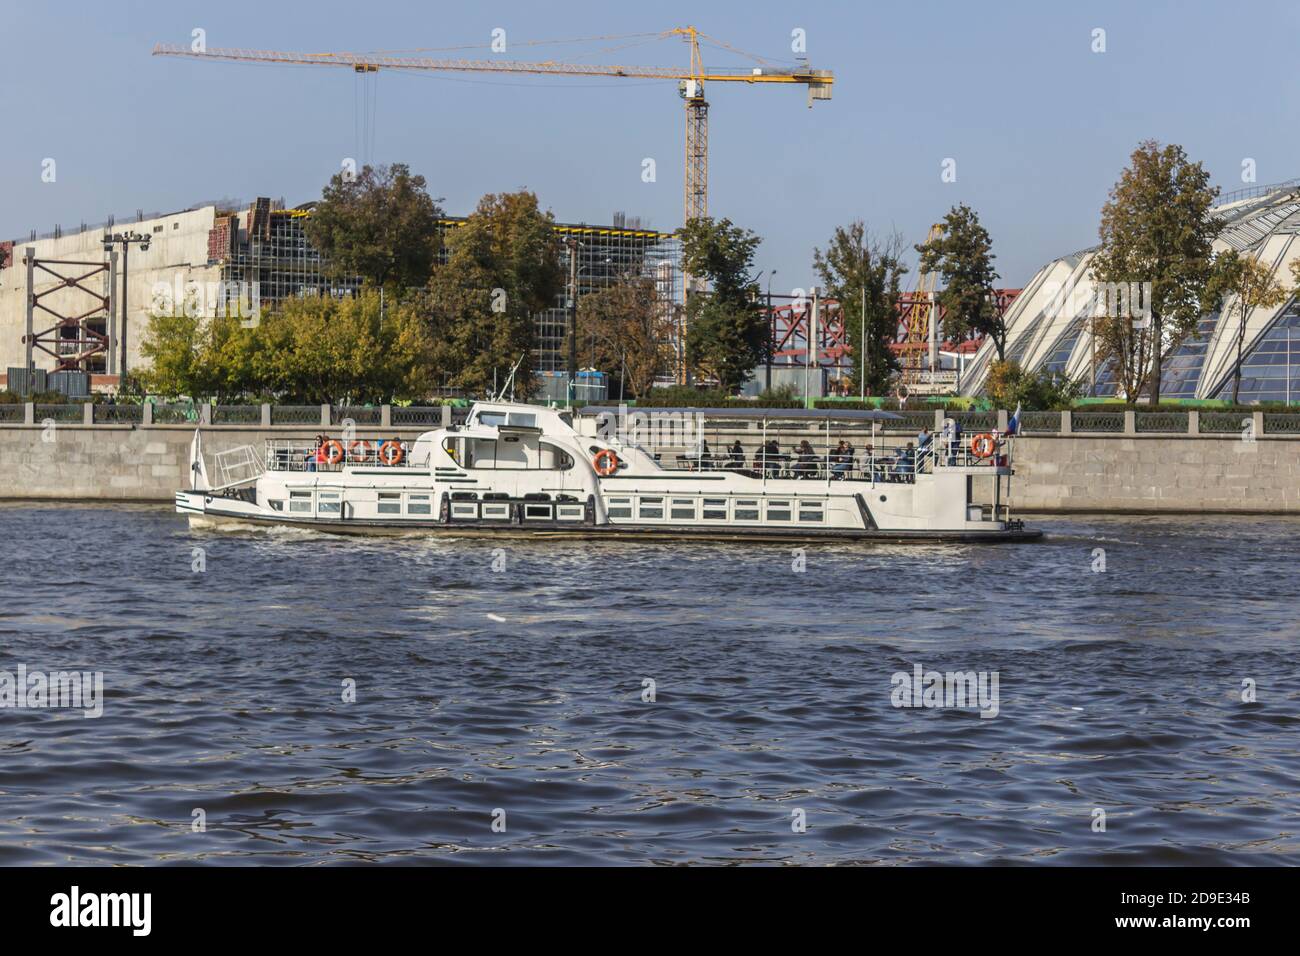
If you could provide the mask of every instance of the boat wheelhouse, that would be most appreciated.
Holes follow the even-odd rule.
[[[964,439],[958,431],[889,445],[876,427],[900,418],[891,412],[736,409],[589,409],[576,419],[568,410],[504,402],[478,402],[462,424],[427,431],[413,441],[345,433],[316,441],[270,439],[261,450],[248,446],[214,455],[211,470],[197,431],[191,453],[192,488],[176,492],[176,508],[196,526],[229,522],[304,526],[339,533],[401,533],[801,540],[816,538],[1003,541],[1038,537],[1009,515],[1010,441],[993,433]]]

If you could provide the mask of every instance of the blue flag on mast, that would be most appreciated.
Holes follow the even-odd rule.
[[[1020,416],[1021,414],[1021,403],[1018,402],[1016,410],[1008,421],[1006,434],[1011,435],[1018,434]]]

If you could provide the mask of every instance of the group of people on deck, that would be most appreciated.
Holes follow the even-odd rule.
[[[777,439],[770,439],[755,449],[751,467],[771,478],[786,475],[801,479],[818,479],[826,476],[826,468],[832,480],[844,480],[860,469],[855,449],[846,439],[840,439],[836,447],[824,453],[817,451],[806,438],[792,446],[788,453],[782,452]],[[867,443],[862,452],[861,471],[874,477],[875,481],[913,482],[919,451],[910,441],[892,457],[877,456],[872,445]],[[703,441],[698,455],[683,456],[691,466],[703,469],[745,469],[747,453],[738,438],[720,454],[713,454],[707,441]],[[922,448],[928,449],[930,437],[924,430]]]

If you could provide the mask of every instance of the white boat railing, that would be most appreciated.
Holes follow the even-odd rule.
[[[250,445],[245,445],[216,453],[213,459],[217,478],[217,483],[212,490],[219,490],[253,481],[266,471],[266,465],[259,456],[256,448]]]
[[[267,439],[266,444],[266,469],[272,471],[309,472],[340,472],[346,467],[372,467],[386,469],[428,468],[430,455],[427,450],[418,461],[413,459],[412,444],[398,439],[379,439],[329,440],[322,444],[312,440],[285,440]],[[391,441],[401,452],[400,459],[390,464],[381,454],[381,449]],[[338,457],[336,461],[329,461],[330,456]],[[332,449],[331,441],[339,447]]]

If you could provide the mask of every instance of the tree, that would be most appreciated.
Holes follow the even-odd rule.
[[[846,343],[854,353],[854,387],[869,394],[882,394],[887,392],[890,376],[899,366],[890,345],[897,333],[901,278],[908,271],[901,261],[904,241],[898,232],[882,239],[872,235],[861,220],[855,220],[846,227],[837,227],[824,254],[819,248],[814,250],[814,266],[830,296],[837,300],[844,323]],[[858,354],[865,340],[866,356]]]
[[[1199,162],[1190,164],[1182,147],[1146,140],[1137,147],[1103,207],[1099,232],[1101,242],[1090,264],[1093,281],[1113,288],[1139,287],[1144,304],[1140,323],[1116,308],[1108,310],[1097,336],[1105,356],[1127,366],[1134,390],[1128,393],[1132,399],[1149,383],[1151,402],[1159,403],[1164,358],[1195,331],[1201,314],[1213,306],[1213,262],[1211,246],[1223,223],[1209,212],[1219,189],[1209,186],[1209,175]]]
[[[1227,295],[1232,297],[1223,314],[1226,320],[1235,310],[1238,320],[1232,401],[1235,405],[1239,400],[1242,359],[1246,326],[1246,315],[1255,308],[1271,308],[1282,304],[1290,296],[1290,291],[1275,279],[1271,269],[1264,265],[1255,257],[1241,254],[1234,248],[1215,257],[1210,292],[1217,300]]]
[[[425,177],[412,174],[405,163],[373,168],[367,164],[359,174],[339,173],[333,176],[304,226],[308,239],[324,258],[326,272],[335,279],[359,276],[371,287],[423,287],[439,249],[438,219],[443,213],[436,201],[427,194]]]
[[[666,310],[672,306],[659,295],[653,280],[645,277],[629,277],[609,287],[585,295],[579,302],[577,318],[577,342],[579,355],[591,355],[592,365],[620,374],[625,390],[634,396],[641,397],[649,393],[657,375],[669,364],[671,353],[661,327]]]
[[[1007,330],[1005,320],[995,302],[995,283],[999,277],[993,266],[992,242],[987,230],[980,224],[978,214],[966,204],[951,208],[945,217],[939,236],[914,248],[921,254],[920,271],[938,272],[945,287],[938,297],[938,303],[946,312],[943,322],[943,336],[954,343],[974,335],[992,337],[999,360],[1005,357]]]
[[[691,277],[707,280],[712,287],[711,293],[688,289],[686,349],[690,363],[705,374],[715,376],[721,386],[731,391],[738,389],[767,355],[768,331],[766,318],[757,301],[758,289],[752,275],[754,252],[762,240],[751,231],[734,225],[729,219],[695,218],[678,231],[682,239],[684,269]]]
[[[1066,376],[1041,370],[1034,372],[1027,371],[1015,360],[994,360],[990,365],[985,392],[997,408],[1014,409],[1022,405],[1032,410],[1068,409],[1083,392],[1082,383],[1070,380]]]
[[[494,371],[503,375],[523,356],[515,381],[522,394],[532,393],[533,314],[553,307],[565,284],[552,214],[540,212],[537,197],[529,191],[484,196],[473,214],[447,238],[448,262],[433,269],[425,305],[437,365],[445,385],[478,394],[487,393],[494,382]]]
[[[432,391],[430,348],[423,320],[409,303],[388,306],[381,319],[380,297],[375,293],[342,299],[318,296],[285,300],[277,310],[263,314],[257,326],[246,327],[237,316],[206,317],[191,313],[153,315],[141,351],[152,363],[142,375],[149,391],[170,396],[185,395],[199,399],[215,398],[220,404],[235,398],[265,397],[292,402],[344,405],[424,398]]]

